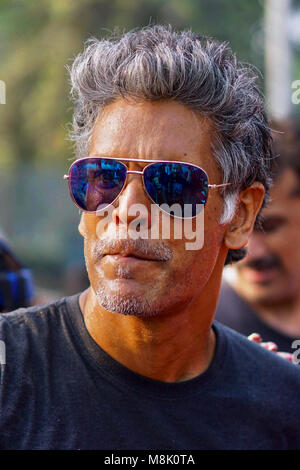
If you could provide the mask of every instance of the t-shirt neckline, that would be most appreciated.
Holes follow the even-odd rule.
[[[216,335],[216,347],[215,354],[207,370],[198,376],[189,380],[180,382],[165,382],[152,379],[141,375],[131,370],[116,360],[103,350],[94,340],[89,333],[85,325],[83,315],[79,303],[79,297],[81,293],[65,298],[65,303],[68,315],[67,318],[69,320],[78,342],[80,343],[81,350],[85,357],[97,372],[111,382],[125,390],[134,390],[155,398],[174,399],[184,397],[188,395],[198,394],[215,381],[219,375],[226,361],[227,349],[227,339],[225,334],[219,323],[215,321],[212,326]]]

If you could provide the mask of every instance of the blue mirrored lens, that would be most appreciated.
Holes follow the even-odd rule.
[[[120,193],[124,185],[126,178],[126,166],[122,163],[114,160],[90,158],[88,159],[79,160],[72,165],[70,172],[70,180],[69,182],[72,195],[74,199],[80,208],[86,211],[95,211],[103,209],[112,203]]]
[[[192,165],[179,163],[154,163],[147,167],[144,172],[144,184],[147,191],[152,200],[167,212],[178,217],[194,217],[203,209],[203,205],[206,203],[208,195],[208,181],[206,173],[199,168]]]

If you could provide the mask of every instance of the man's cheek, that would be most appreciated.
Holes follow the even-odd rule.
[[[168,267],[168,270],[170,277],[174,283],[176,282],[180,284],[186,284],[188,279],[192,278],[195,268],[198,264],[197,260],[198,256],[196,256],[194,252],[185,249],[183,245],[176,247],[172,246],[173,256],[171,263]]]
[[[174,295],[180,297],[181,295],[193,297],[197,292],[203,288],[209,277],[212,267],[205,260],[205,258],[193,256],[190,257],[188,253],[184,258],[173,259],[172,262],[173,265],[168,274],[168,286]]]
[[[89,239],[85,238],[84,245],[84,254],[86,265],[88,272],[90,272],[95,266],[95,262],[96,264],[97,260],[95,256],[95,247],[96,243],[93,239]]]

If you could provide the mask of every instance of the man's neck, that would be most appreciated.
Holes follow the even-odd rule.
[[[141,375],[157,380],[168,382],[179,382],[193,378],[202,373],[208,368],[214,355],[216,341],[214,331],[210,328],[214,312],[214,306],[205,306],[212,309],[211,316],[207,311],[199,312],[199,304],[190,304],[170,315],[162,315],[154,317],[142,318],[110,312],[101,307],[91,287],[90,288],[80,295],[80,305],[88,332],[99,346],[116,360],[128,368]]]

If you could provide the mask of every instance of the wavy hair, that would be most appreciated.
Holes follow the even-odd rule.
[[[239,62],[228,45],[211,38],[195,34],[189,30],[177,32],[170,26],[156,25],[127,32],[119,37],[113,34],[110,38],[101,40],[92,38],[87,41],[84,51],[77,56],[69,69],[72,87],[71,92],[75,104],[71,138],[76,143],[76,157],[87,156],[94,125],[101,109],[119,97],[140,100],[152,100],[171,99],[209,118],[212,122],[216,131],[212,143],[212,151],[221,170],[224,183],[231,182],[230,186],[225,187],[222,193],[224,200],[224,209],[220,223],[228,223],[234,215],[239,192],[249,186],[255,181],[261,182],[266,190],[265,203],[267,198],[270,181],[270,163],[272,158],[271,133],[265,113],[263,96],[257,84],[257,72],[253,67]],[[245,255],[246,249],[229,250],[225,264],[242,259]]]

